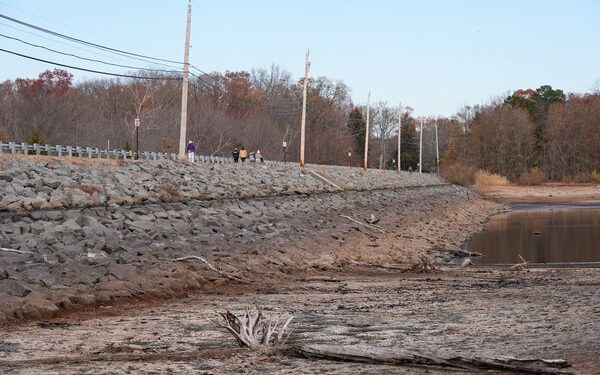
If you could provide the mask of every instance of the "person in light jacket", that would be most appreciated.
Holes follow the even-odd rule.
[[[248,154],[244,147],[241,147],[239,154],[239,156],[242,162],[246,162],[245,161],[248,156]]]

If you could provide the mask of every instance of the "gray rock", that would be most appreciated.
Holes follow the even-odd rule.
[[[47,318],[51,317],[58,311],[58,307],[45,296],[38,292],[33,292],[23,299],[23,305],[21,308],[23,315],[26,319],[36,319]]]
[[[61,182],[56,180],[43,180],[43,184],[48,187],[52,189],[56,189],[60,187],[61,186]]]
[[[28,295],[32,290],[22,283],[16,280],[12,279],[4,279],[0,281],[0,292],[9,294],[10,295],[18,297],[24,297]]]

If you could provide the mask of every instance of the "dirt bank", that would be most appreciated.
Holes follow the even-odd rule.
[[[303,277],[287,284],[269,283],[253,290],[223,290],[219,293],[194,295],[174,303],[135,310],[120,311],[116,316],[100,316],[82,320],[76,318],[16,327],[3,333],[0,340],[0,372],[15,374],[107,374],[120,373],[143,374],[151,373],[252,374],[365,374],[380,373],[411,374],[446,374],[447,370],[365,365],[309,360],[281,355],[258,354],[238,349],[235,340],[214,324],[215,311],[240,310],[246,305],[258,304],[266,307],[268,314],[289,312],[295,316],[290,344],[299,345],[304,343],[355,344],[364,343],[377,346],[436,351],[445,350],[472,356],[506,356],[567,359],[575,366],[567,371],[579,374],[597,374],[600,367],[600,345],[597,338],[600,327],[600,269],[535,270],[520,272],[483,268],[425,274],[407,274],[388,272],[366,275],[355,269],[352,275],[328,271],[329,281],[306,281]]]
[[[539,203],[572,204],[600,204],[600,185],[557,185],[550,184],[541,186],[502,186],[477,188],[477,190],[486,198],[501,202],[510,203]]]
[[[448,186],[405,189],[331,193],[264,198],[181,202],[117,207],[0,213],[0,232],[4,240],[2,247],[20,252],[2,252],[0,259],[0,321],[8,323],[20,320],[48,318],[88,306],[106,306],[125,300],[176,296],[191,290],[218,288],[222,283],[255,284],[287,279],[290,275],[317,270],[340,270],[356,262],[392,265],[408,269],[424,261],[440,261],[449,256],[447,250],[457,249],[467,236],[480,229],[490,214],[502,210],[501,206],[466,194],[465,190]],[[378,220],[377,227],[366,225],[372,214]],[[210,265],[199,259],[175,260],[190,256],[203,257]]]

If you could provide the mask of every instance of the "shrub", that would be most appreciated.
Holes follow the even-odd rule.
[[[519,185],[541,185],[545,180],[545,176],[543,171],[539,167],[535,167],[522,174],[519,180]]]
[[[478,170],[475,174],[474,181],[475,181],[474,185],[479,187],[490,186],[502,186],[510,184],[509,180],[505,177],[500,175],[491,173],[484,170]]]
[[[440,169],[440,173],[444,178],[452,183],[459,185],[465,186],[469,186],[473,184],[474,180],[474,169],[470,167],[464,165],[460,163],[455,163],[444,167]]]
[[[569,184],[573,182],[573,177],[571,175],[567,174],[562,177],[562,182],[568,184]]]
[[[590,179],[592,183],[600,183],[600,173],[599,173],[595,170],[593,170],[591,174]]]
[[[583,172],[579,172],[574,178],[574,182],[579,183],[587,183],[591,182],[591,174],[590,174]]]

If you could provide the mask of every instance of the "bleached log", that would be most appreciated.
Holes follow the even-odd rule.
[[[528,266],[528,261],[527,261],[520,255],[518,255],[518,256],[522,262],[523,263],[517,263],[510,267],[511,270],[514,270],[521,271],[527,268]]]
[[[349,216],[345,215],[340,215],[340,217],[345,218],[355,223],[373,230],[379,231],[381,233],[385,233],[385,231],[381,228],[377,226],[363,223]]]
[[[173,259],[174,262],[178,261],[197,260],[201,261],[202,262],[211,270],[226,278],[242,283],[246,282],[246,280],[245,280],[240,277],[233,275],[230,274],[220,270],[215,267],[209,262],[204,258],[199,256],[185,256],[179,258]]]
[[[373,364],[438,367],[447,369],[472,371],[481,370],[492,370],[522,373],[555,374],[572,374],[561,369],[572,366],[566,361],[561,359],[520,359],[508,357],[500,358],[469,357],[458,354],[423,353],[396,348],[384,348],[362,345],[345,345],[341,346],[327,345],[305,345],[296,350],[297,354],[307,358],[323,359],[347,362],[353,362]]]
[[[35,255],[36,253],[28,251],[23,250],[19,250],[6,248],[0,248],[1,251],[8,252],[16,253],[21,254],[28,254]]]

